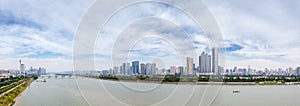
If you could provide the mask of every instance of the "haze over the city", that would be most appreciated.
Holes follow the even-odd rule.
[[[300,65],[300,57],[299,53],[300,49],[300,26],[299,22],[300,16],[299,12],[300,8],[300,3],[296,0],[289,0],[289,2],[281,0],[268,0],[264,1],[254,0],[248,0],[244,1],[236,0],[223,1],[217,0],[204,0],[210,10],[215,17],[223,36],[225,47],[220,49],[226,50],[225,55],[225,68],[231,68],[235,66],[242,67],[248,67],[248,65],[255,69],[296,67]],[[68,71],[73,70],[73,60],[72,62],[74,38],[78,27],[85,13],[93,3],[95,1],[89,0],[65,1],[42,0],[44,1],[36,0],[22,1],[14,0],[1,0],[0,5],[0,69],[17,69],[19,59],[21,59],[28,69],[30,66],[37,67],[39,66],[46,67],[48,72],[63,71]],[[179,26],[189,35],[193,41],[194,48],[198,56],[204,51],[210,52],[210,45],[202,29],[198,27],[196,23],[180,10],[167,5],[134,5],[136,6],[126,8],[110,18],[97,40],[95,48],[95,54],[95,62],[98,69],[105,69],[112,68],[111,62],[111,52],[119,33],[125,25],[138,18],[144,16],[153,16],[174,21]],[[152,57],[164,57],[169,64],[167,65],[179,65],[172,60],[177,59],[176,51],[171,45],[160,39],[154,38],[143,40],[133,47],[132,51],[124,51],[124,53],[130,52],[134,58],[143,62],[150,62]],[[178,36],[180,37],[179,33],[168,27],[161,27],[159,30],[154,28],[163,24],[154,20],[150,20],[129,26],[129,31],[121,34],[131,34],[128,32],[133,32],[154,33],[157,35],[165,34]],[[145,27],[149,23],[155,26]],[[194,58],[197,65],[198,58]],[[184,46],[178,48],[184,49]],[[93,69],[91,67],[86,70]],[[224,52],[219,53],[224,55]],[[131,39],[129,37],[124,39]]]

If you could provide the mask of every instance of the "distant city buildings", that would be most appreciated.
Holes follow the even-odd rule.
[[[117,66],[113,68],[113,74],[119,74],[119,67]]]
[[[168,69],[159,69],[156,67],[156,63],[141,63],[138,61],[132,61],[130,65],[130,63],[122,63],[121,66],[114,66],[113,69],[105,70],[102,71],[103,74],[109,74],[128,75],[196,75],[201,74],[210,75],[214,75],[212,68],[215,67],[215,72],[224,72],[224,71],[223,67],[218,66],[218,53],[217,49],[213,49],[212,54],[212,56],[207,53],[203,52],[202,53],[199,57],[199,64],[198,66],[194,63],[193,58],[189,57],[186,57],[186,66],[170,66],[170,68]]]
[[[27,70],[26,69],[25,64],[21,62],[23,61],[20,58],[19,60],[19,65],[18,69],[14,70],[0,70],[0,78],[18,77],[19,76],[34,75],[45,75],[46,73],[46,69],[42,67],[35,68],[31,67]]]
[[[12,75],[11,74],[10,70],[0,70],[0,78],[8,78]]]
[[[199,65],[200,69],[199,72],[202,73],[211,73],[211,55],[206,54],[208,53],[203,52],[202,53],[199,57]]]
[[[174,75],[176,73],[177,67],[175,66],[171,66],[170,68],[170,72],[167,74],[171,75]]]
[[[186,65],[187,69],[187,73],[188,75],[192,75],[194,70],[193,65],[193,58],[187,57],[187,67]]]
[[[297,75],[299,76],[300,74],[300,67],[297,67],[296,70]]]
[[[156,67],[156,63],[141,63],[138,61],[132,61],[130,65],[130,63],[123,63],[119,66],[114,66],[113,69],[106,70],[102,70],[100,74],[107,74],[128,75],[190,75],[243,75],[262,75],[271,76],[275,75],[284,76],[300,76],[300,67],[297,67],[294,69],[290,67],[285,69],[282,68],[274,69],[265,68],[264,70],[260,70],[252,69],[250,65],[249,65],[245,68],[234,67],[231,69],[226,69],[218,64],[219,60],[218,48],[212,48],[212,52],[211,55],[208,53],[202,52],[199,56],[199,62],[198,67],[195,62],[194,64],[193,58],[189,57],[186,57],[186,66],[170,66],[169,69],[164,69],[166,68],[159,69]]]
[[[263,70],[258,70],[250,68],[250,66],[248,66],[248,69],[244,68],[241,68],[235,67],[232,69],[226,69],[225,73],[223,74],[226,75],[256,75],[261,76],[259,75],[272,76],[300,76],[300,67],[297,67],[294,69],[290,67],[285,69],[281,68],[273,69],[266,68]]]
[[[141,70],[139,71],[141,71],[141,75],[146,75],[147,74],[146,71],[146,65],[143,63],[141,63],[140,66]]]
[[[22,63],[21,59],[19,60],[20,68],[21,75],[25,75],[23,76],[28,75],[34,74],[37,75],[45,75],[46,73],[46,69],[42,67],[35,68],[31,67],[30,66],[29,70],[25,70],[25,64],[22,64]]]
[[[213,73],[217,73],[219,76],[220,72],[218,69],[219,69],[218,62],[218,56],[219,58],[218,53],[218,49],[216,48],[212,48],[212,71]]]
[[[133,61],[132,64],[132,70],[134,75],[139,75],[140,74],[139,71],[139,61]]]
[[[26,65],[22,64],[21,58],[19,61],[19,65],[20,73],[21,75],[25,76],[25,66]]]
[[[30,74],[41,75],[46,75],[46,69],[41,67],[36,68],[30,67],[30,68],[27,72],[26,70],[26,75],[32,75]]]

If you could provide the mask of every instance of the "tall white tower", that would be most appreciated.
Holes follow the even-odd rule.
[[[187,68],[186,66],[187,70],[187,74],[189,75],[192,75],[193,73],[193,58],[187,57]]]
[[[212,48],[212,69],[213,73],[217,74],[218,76],[220,73],[218,69],[218,48]]]
[[[19,66],[20,70],[20,74],[25,76],[25,65],[23,64],[22,63],[21,59],[19,59],[19,64],[20,68]]]

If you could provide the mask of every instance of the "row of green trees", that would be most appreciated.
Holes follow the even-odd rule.
[[[177,76],[173,75],[159,76],[151,76],[141,75],[135,76],[137,75],[127,76],[108,75],[101,75],[95,78],[105,79],[118,80],[138,80],[153,81],[172,82],[206,82],[210,81],[215,82],[263,82],[268,81],[285,82],[300,82],[300,78],[296,77],[291,78],[283,77],[278,77],[262,78],[246,77],[242,77],[244,78],[238,77],[228,76],[225,78],[224,78],[220,76],[201,76],[197,77],[193,76]]]
[[[104,79],[117,80],[118,80],[117,76],[113,75],[101,75],[97,78]]]
[[[0,90],[0,94],[1,94],[11,89],[12,88],[13,88],[23,82],[18,82],[13,84],[12,84],[5,87],[1,89]]]
[[[110,75],[101,75],[97,78],[103,79],[118,80],[148,80],[151,78],[148,76],[141,75],[137,76],[124,76]]]
[[[2,87],[13,83],[21,80],[25,78],[26,77],[11,77],[9,78],[2,78],[0,82],[0,87]]]
[[[179,82],[180,80],[180,78],[175,76],[166,76],[163,78],[163,82]]]
[[[237,78],[230,77],[228,78],[224,78],[223,81],[226,82],[262,82],[269,81],[284,82],[282,83],[287,82],[300,82],[300,78],[283,78],[285,77],[279,78],[243,78],[235,77]]]
[[[24,81],[26,82],[24,83],[11,91],[8,93],[0,97],[0,106],[6,106],[11,105],[11,106],[13,105],[15,101],[14,101],[17,96],[26,89],[27,86],[30,85],[30,84],[33,80],[33,78],[26,78]]]
[[[108,75],[101,75],[97,77],[94,78],[106,79],[113,80],[137,80],[154,81],[171,82],[196,82],[199,80],[195,77],[183,77],[171,75],[163,76],[148,76],[144,75],[132,76],[124,76]]]
[[[199,77],[198,80],[198,82],[207,82],[211,79],[208,77]]]

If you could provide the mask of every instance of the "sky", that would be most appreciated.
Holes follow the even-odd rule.
[[[139,4],[127,6],[114,13],[106,22],[99,33],[95,43],[95,52],[91,55],[95,56],[95,66],[97,70],[112,68],[113,66],[117,66],[126,61],[139,60],[143,62],[154,62],[159,63],[161,67],[167,67],[175,65],[184,65],[185,56],[192,54],[196,65],[199,59],[196,57],[204,51],[211,53],[211,46],[209,41],[209,37],[201,27],[187,14],[174,6],[151,3],[142,3]],[[203,0],[216,20],[222,33],[225,47],[220,49],[227,51],[219,53],[225,56],[224,63],[220,63],[226,68],[232,68],[236,66],[244,68],[250,66],[254,69],[300,67],[300,13],[300,1],[296,0],[266,0],[262,1],[258,0]],[[69,71],[73,70],[73,46],[76,33],[83,18],[95,1],[91,0],[29,0],[25,1],[13,0],[0,0],[0,69],[17,69],[20,58],[27,68],[31,66],[36,67],[45,67],[48,72],[65,71]],[[110,10],[110,6],[106,6],[107,10]],[[87,66],[85,70],[91,70]],[[94,15],[101,15],[101,12]],[[180,56],[181,51],[184,56]],[[86,38],[90,37],[87,33]]]

